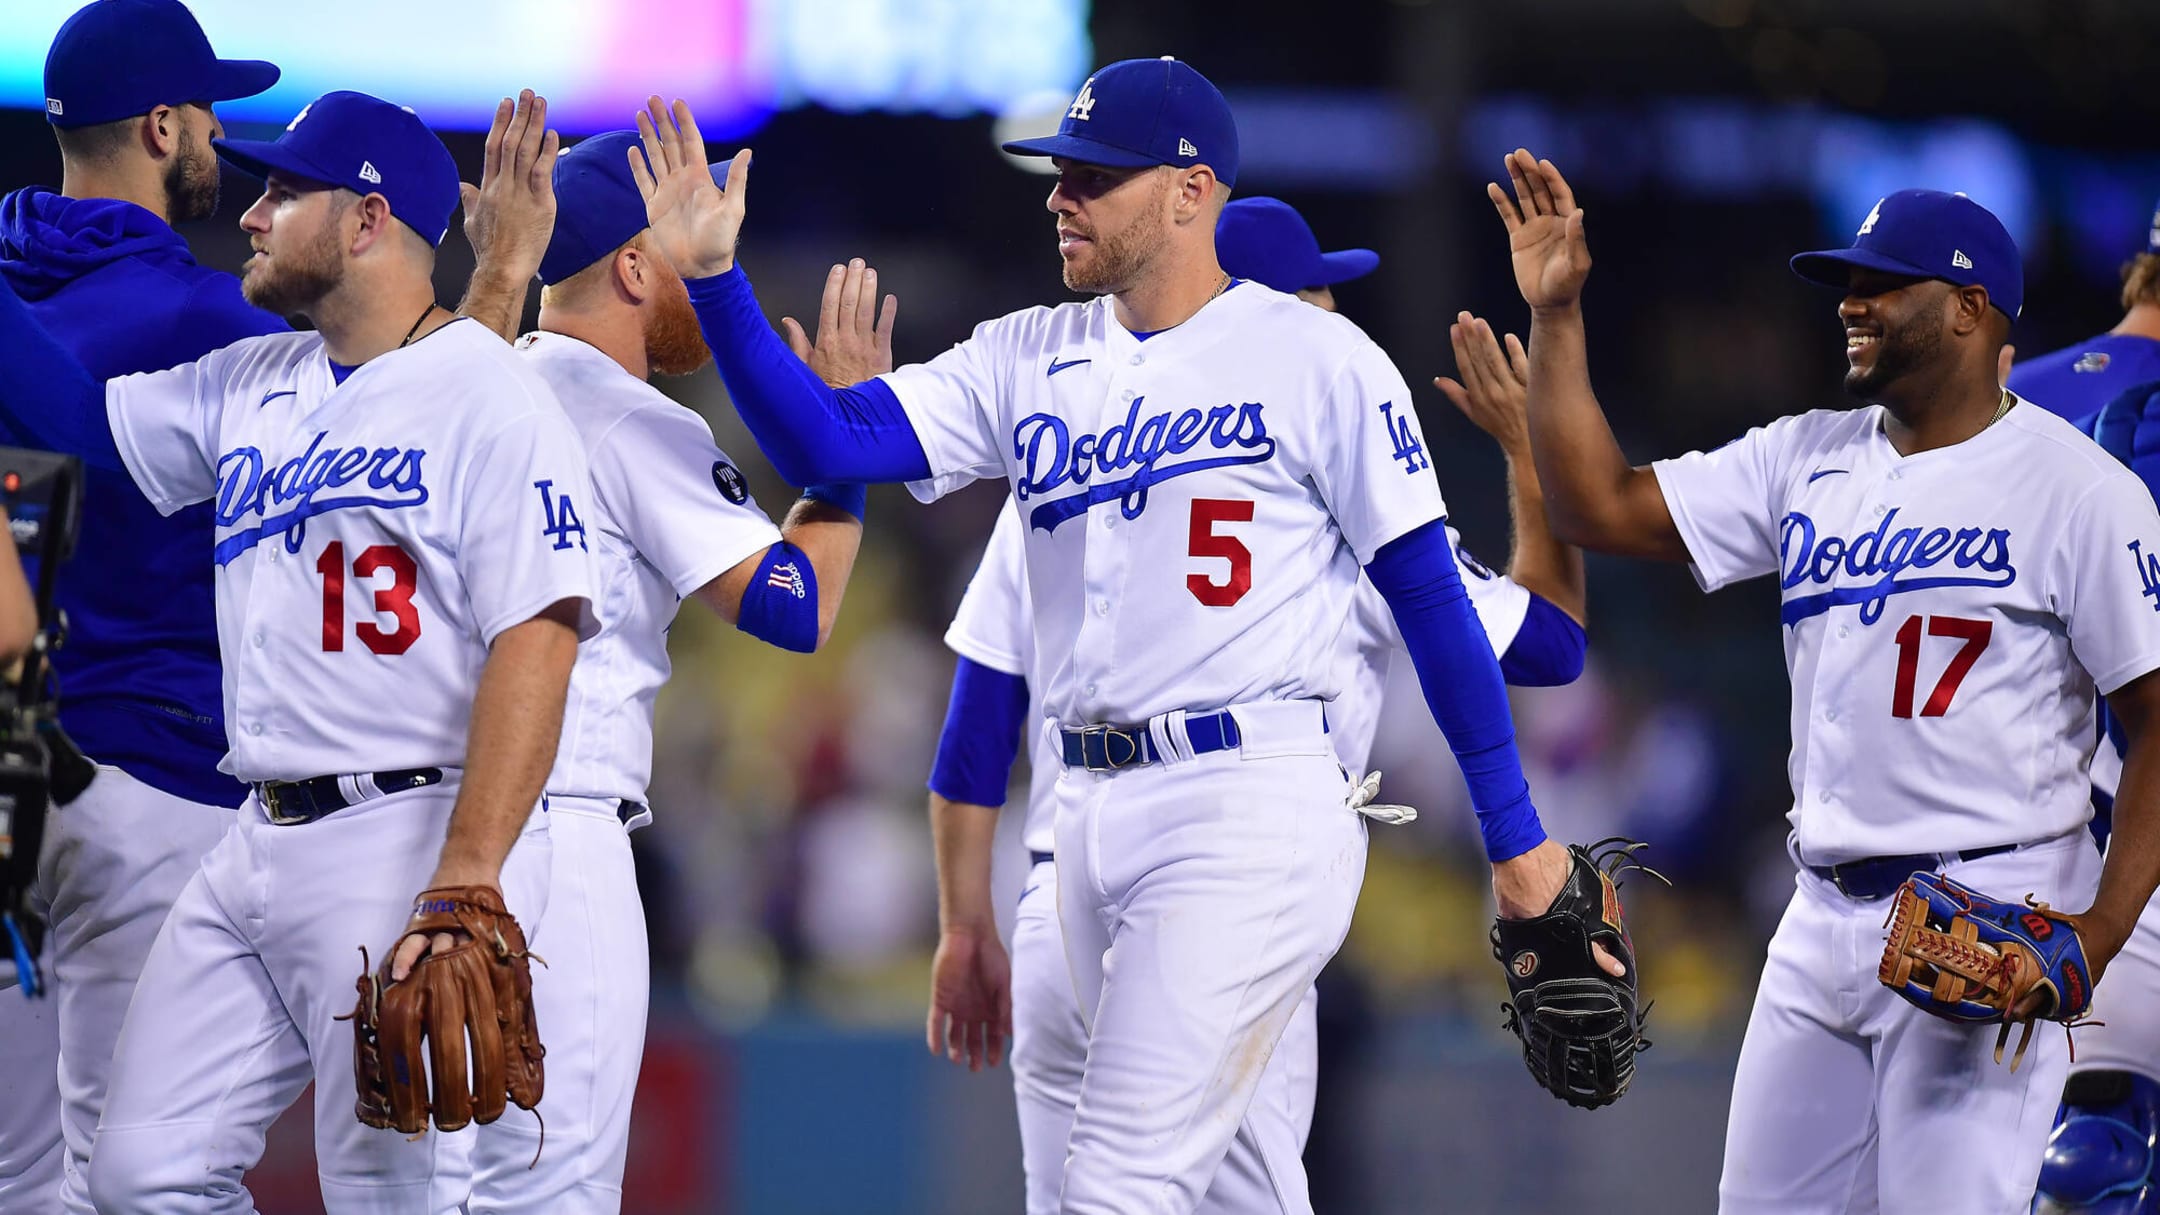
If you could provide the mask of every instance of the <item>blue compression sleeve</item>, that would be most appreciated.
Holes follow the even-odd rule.
[[[1442,729],[1466,779],[1488,857],[1496,863],[1524,853],[1546,839],[1522,773],[1500,671],[1462,585],[1442,520],[1434,520],[1381,547],[1365,570],[1394,615],[1433,716]]]
[[[0,444],[77,455],[88,465],[125,473],[125,469],[111,433],[102,385],[90,376],[77,359],[51,337],[13,290],[0,282],[0,366],[7,370],[0,378]]]
[[[819,633],[818,591],[814,568],[806,553],[784,539],[769,548],[744,591],[737,618],[738,629],[778,647],[807,654],[816,651]]]
[[[1499,663],[1505,683],[1517,686],[1554,686],[1572,683],[1582,673],[1587,639],[1582,626],[1543,596],[1532,594],[1523,623]]]
[[[962,656],[956,668],[947,711],[928,787],[931,791],[953,802],[996,807],[1005,802],[1011,771],[1021,741],[1029,695],[1025,679],[978,663]]]
[[[685,281],[704,335],[740,417],[781,476],[796,485],[839,481],[872,483],[919,480],[930,477],[928,459],[894,393],[877,378],[839,391],[827,386],[786,346],[763,316],[746,275],[738,265],[724,274]]]
[[[823,483],[805,486],[802,491],[803,498],[833,506],[850,514],[859,522],[865,520],[867,499],[866,486],[856,483]]]

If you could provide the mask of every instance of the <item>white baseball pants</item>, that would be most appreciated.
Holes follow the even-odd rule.
[[[415,897],[434,871],[458,785],[454,777],[445,783],[374,798],[305,825],[271,825],[253,797],[181,894],[149,955],[113,1061],[110,1090],[92,1156],[89,1191],[99,1210],[137,1215],[254,1211],[241,1175],[261,1158],[266,1131],[312,1080],[315,1084],[315,1148],[324,1203],[330,1215],[447,1214],[459,1210],[470,1190],[470,1147],[444,1141],[470,1138],[472,1130],[411,1136],[364,1126],[354,1117],[353,1026],[336,1018],[354,1010],[363,945],[376,965],[403,930]],[[506,905],[524,925],[544,918],[551,849],[546,816],[535,812],[501,874]]]
[[[511,1106],[497,1122],[476,1129],[471,1215],[547,1212],[556,1215],[612,1215],[621,1209],[632,1104],[643,1052],[649,1000],[649,955],[643,907],[638,895],[628,834],[612,800],[551,795],[545,800],[552,857],[546,912],[527,932],[529,948],[547,964],[533,966],[534,1014],[547,1050],[545,1091],[537,1114]]]
[[[1090,1037],[1065,1163],[1061,1210],[1068,1215],[1191,1215],[1223,1169],[1272,1192],[1270,1210],[1299,1215],[1311,1211],[1300,1157],[1310,1098],[1301,1114],[1254,1100],[1279,1042],[1320,972],[1345,937],[1364,872],[1366,837],[1363,821],[1348,805],[1349,784],[1328,744],[1316,701],[1237,707],[1242,748],[1111,773],[1066,769],[1055,787],[1059,915],[1067,960]]]
[[[0,1212],[42,1213],[63,1210],[82,1215],[92,1211],[85,1175],[106,1093],[109,1065],[139,973],[172,904],[235,818],[232,809],[195,803],[161,791],[114,767],[104,766],[75,802],[50,810],[34,898],[50,925],[45,961],[48,995],[33,1003],[12,990],[0,992],[0,1067],[9,1078],[5,1102],[0,1100]]]
[[[1044,860],[1033,867],[1018,907],[1012,945],[1014,1038],[1011,1059],[1023,1153],[1027,1215],[1058,1215],[1067,1149],[1087,1056],[1088,1040],[1057,922],[1056,864]],[[1316,990],[1308,989],[1269,1061],[1246,1117],[1249,1123],[1291,1124],[1300,1157],[1311,1123],[1317,1067]],[[1251,1170],[1252,1154],[1232,1152],[1212,1180],[1198,1210],[1203,1215],[1243,1215],[1284,1210],[1272,1180],[1263,1170]]]
[[[1998,1026],[1960,1024],[1924,1013],[1878,982],[1890,900],[1855,901],[1805,870],[1770,947],[1736,1071],[1718,1206],[1723,1215],[1887,1215],[1936,1210],[1971,1215],[2022,1215],[2030,1209],[2046,1141],[2068,1069],[2068,1049],[2060,1026],[2040,1025],[2017,1072],[2008,1067],[2020,1030],[2014,1027],[2003,1064],[1994,1061]],[[1949,877],[1999,898],[2037,897],[2064,909],[2083,910],[2097,888],[2101,860],[2089,836],[2082,832],[1948,867]]]

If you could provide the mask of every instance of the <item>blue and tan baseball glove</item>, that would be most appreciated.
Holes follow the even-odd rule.
[[[2022,904],[1997,900],[1939,874],[1914,873],[1894,897],[1879,980],[1918,1008],[1945,1019],[1976,1023],[2002,1023],[1994,1057],[2001,1062],[2011,1024],[2026,1026],[2011,1062],[2013,1071],[2022,1060],[2037,1018],[2073,1024],[2090,1012],[2092,988],[2085,950],[2074,919],[2028,897]],[[2036,990],[2041,997],[2037,1007],[2021,1015],[2019,1009]]]

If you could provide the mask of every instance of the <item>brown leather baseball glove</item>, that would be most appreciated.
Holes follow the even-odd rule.
[[[359,1001],[351,1017],[355,1030],[356,1115],[363,1124],[413,1134],[426,1130],[432,1112],[434,1125],[445,1132],[498,1119],[509,1101],[532,1110],[543,1096],[543,1048],[538,1037],[525,936],[495,890],[482,886],[428,889],[418,897],[406,935],[452,933],[460,938],[451,949],[426,953],[402,981],[391,981],[389,954],[380,969],[365,971],[357,981]]]

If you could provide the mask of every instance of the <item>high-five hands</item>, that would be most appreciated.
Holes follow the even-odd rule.
[[[645,202],[651,238],[675,271],[684,278],[704,278],[731,270],[746,209],[747,178],[752,156],[748,147],[736,153],[730,164],[724,189],[713,184],[701,134],[687,103],[677,98],[670,111],[655,94],[636,118],[643,149],[627,150],[633,177]]]
[[[1449,334],[1461,380],[1443,376],[1432,381],[1467,418],[1495,440],[1510,456],[1529,453],[1527,400],[1528,362],[1526,349],[1514,333],[1505,335],[1505,348],[1487,321],[1464,311],[1450,327]]]
[[[876,269],[859,258],[832,267],[825,284],[814,342],[793,316],[782,317],[782,327],[791,348],[829,387],[846,388],[893,369],[892,336],[897,307],[896,296],[885,295],[882,314],[877,316],[878,282]]]
[[[463,229],[478,262],[498,265],[521,289],[536,274],[552,236],[557,204],[551,177],[561,144],[557,131],[547,129],[547,100],[526,88],[514,102],[506,97],[499,104],[485,146],[481,184],[459,183],[459,194],[464,213]]]
[[[1504,158],[1514,193],[1512,200],[1498,183],[1488,183],[1488,193],[1509,232],[1512,261],[1519,291],[1533,310],[1570,308],[1578,301],[1591,265],[1583,224],[1583,213],[1564,178],[1549,160],[1540,160],[1524,149],[1518,149]]]

